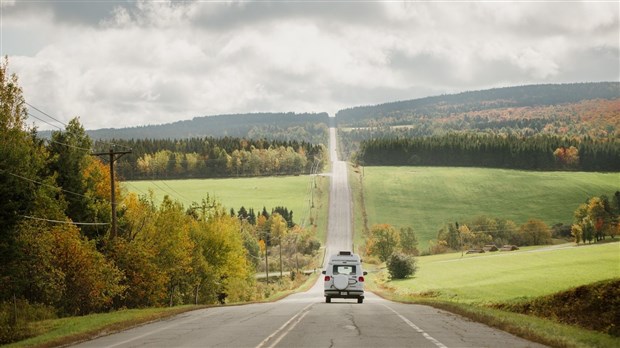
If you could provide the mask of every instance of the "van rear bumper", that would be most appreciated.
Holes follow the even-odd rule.
[[[326,297],[335,298],[364,298],[364,291],[356,290],[325,290],[324,292],[324,296]]]

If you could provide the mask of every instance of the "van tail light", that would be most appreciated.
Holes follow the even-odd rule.
[[[359,276],[358,280],[360,281],[358,282],[364,282],[365,280],[363,276]]]
[[[330,276],[325,276],[324,279],[324,281],[330,281],[331,280]]]

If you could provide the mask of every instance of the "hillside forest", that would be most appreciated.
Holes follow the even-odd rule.
[[[347,158],[364,165],[427,165],[484,167],[544,170],[618,171],[620,150],[620,83],[591,83],[585,84],[547,85],[515,87],[426,98],[344,110],[337,114],[341,127],[340,138],[341,152]]]

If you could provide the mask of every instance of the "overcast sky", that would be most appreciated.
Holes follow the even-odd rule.
[[[516,85],[620,80],[620,2],[548,2],[314,1],[233,1],[61,0],[1,0],[1,54],[9,56],[9,70],[18,74],[27,102],[64,122],[78,115],[87,129],[166,123],[206,115],[270,111],[277,112],[334,112],[347,107],[418,98],[433,95]],[[55,129],[42,123],[39,129]]]

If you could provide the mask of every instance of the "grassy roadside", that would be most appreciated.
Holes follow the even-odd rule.
[[[536,317],[495,309],[492,304],[532,299],[602,280],[618,278],[618,265],[620,261],[620,242],[587,246],[530,247],[518,252],[503,254],[499,253],[471,255],[449,254],[418,257],[418,271],[414,277],[404,280],[390,281],[384,266],[368,265],[369,275],[367,282],[368,289],[385,298],[399,302],[425,304],[452,312],[531,340],[555,347],[603,347],[620,346],[620,338],[597,332]]]
[[[45,332],[40,335],[5,346],[8,347],[51,347],[62,346],[87,340],[100,336],[122,331],[126,329],[173,316],[189,311],[205,308],[209,306],[178,306],[180,307],[137,309],[123,310],[107,313],[94,314],[78,317],[72,317],[42,321],[37,323],[39,332]]]
[[[4,346],[8,348],[29,347],[53,347],[64,346],[119,332],[138,326],[175,316],[190,311],[215,307],[215,305],[188,305],[183,306],[160,308],[136,309],[123,310],[107,313],[102,313],[83,316],[48,320],[37,322],[39,332],[45,332],[40,335]],[[312,287],[318,277],[318,273],[307,276],[299,277],[297,281],[288,283],[273,283],[274,293],[266,299],[255,303],[266,303],[280,300],[294,293],[306,291]]]
[[[373,286],[368,286],[369,290],[382,297],[395,302],[420,304],[430,306],[463,316],[477,322],[485,324],[502,330],[526,339],[553,347],[598,347],[603,348],[620,346],[620,339],[611,336],[606,334],[559,323],[553,321],[521,314],[499,310],[475,304],[467,304],[442,300],[435,300],[422,297],[396,295],[391,291]]]

